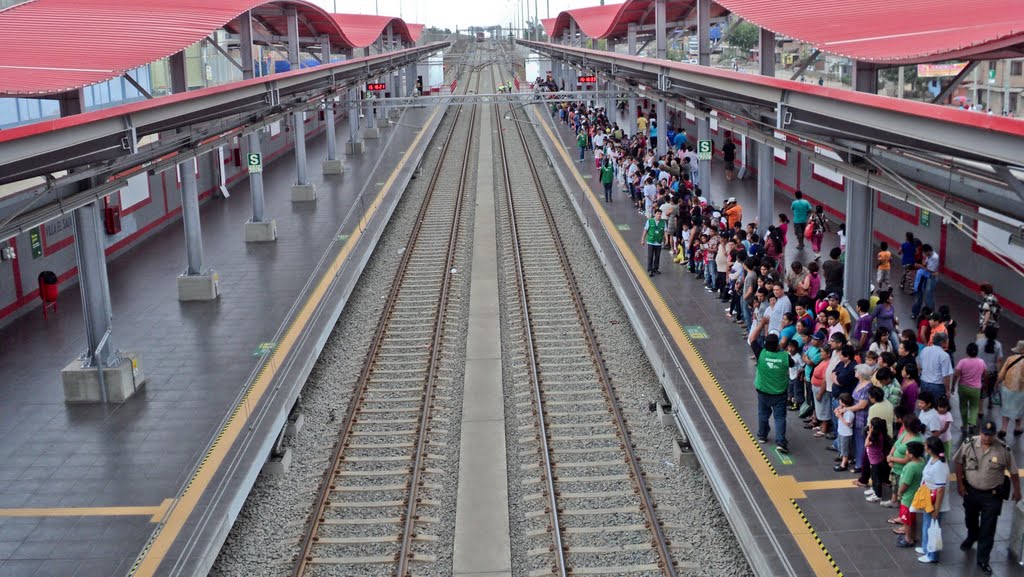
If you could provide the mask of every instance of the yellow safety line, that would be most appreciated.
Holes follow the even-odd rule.
[[[173,505],[164,524],[129,574],[139,577],[149,577],[153,576],[223,462],[235,440],[247,429],[247,422],[252,410],[267,391],[283,362],[305,330],[313,313],[323,298],[340,269],[360,238],[367,223],[381,205],[385,196],[412,155],[426,131],[421,129],[375,198],[372,204],[361,217],[358,226],[354,229],[339,253],[313,290],[275,348],[268,356],[255,380],[215,440],[200,466],[180,497]],[[439,112],[441,108],[437,108],[423,125],[428,127]]]
[[[624,256],[630,269],[666,326],[671,337],[685,358],[710,399],[712,404],[753,470],[754,476],[761,484],[816,575],[832,574],[843,575],[840,570],[801,511],[795,500],[807,497],[793,476],[780,476],[774,468],[704,360],[683,329],[681,324],[647,274],[644,268],[612,221],[605,209],[598,201],[586,180],[577,169],[561,142],[554,134],[546,121],[541,120],[540,124],[586,194],[587,199],[608,234]]]
[[[159,522],[164,516],[171,506],[173,499],[165,499],[159,506],[122,506],[100,507],[65,507],[43,508],[0,508],[0,517],[74,517],[97,516],[150,516],[150,522]]]

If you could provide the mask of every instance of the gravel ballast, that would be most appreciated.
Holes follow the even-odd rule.
[[[673,462],[674,431],[663,427],[647,406],[660,397],[660,384],[631,328],[624,311],[553,170],[534,152],[545,194],[556,217],[575,277],[582,280],[580,289],[610,375],[655,498],[667,537],[672,541],[680,575],[707,576],[740,576],[752,573],[703,471],[680,467]],[[502,297],[502,339],[506,410],[506,424],[513,576],[524,577],[531,571],[551,567],[552,556],[537,550],[546,550],[552,539],[546,534],[536,534],[547,522],[541,490],[530,389],[512,252],[507,246],[499,252],[499,286]],[[585,396],[574,394],[573,378],[557,378],[567,383],[545,388],[565,396],[546,395],[550,413],[552,400],[571,401],[563,409],[573,415],[550,418],[549,423],[603,421],[602,417],[580,415],[588,411],[603,410],[603,406],[572,403]],[[567,377],[576,369],[569,363],[586,358],[584,342],[568,329],[560,337],[566,341],[561,362],[566,363]],[[587,561],[609,565],[639,563],[650,556],[645,552],[592,555]],[[557,482],[560,493],[616,491],[622,484],[613,480],[605,484]],[[566,508],[604,508],[617,501],[615,497],[574,499]],[[566,540],[571,547],[609,542],[607,536],[573,535]],[[586,448],[617,447],[617,439],[587,438],[574,446]],[[499,200],[499,234],[511,238],[505,198]],[[597,435],[611,431],[596,425],[593,429],[556,430],[554,434]],[[627,523],[632,516],[640,524],[643,515],[628,513],[608,516],[608,525]],[[641,544],[636,533],[624,533],[614,538],[617,545]],[[531,151],[543,150],[534,132],[526,130],[527,145]],[[559,478],[574,476],[574,469],[558,469]],[[608,451],[605,460],[621,459],[619,452]],[[504,182],[500,167],[495,166],[495,182]],[[563,455],[561,462],[575,461],[576,455]],[[585,457],[591,460],[602,453],[588,452]],[[595,466],[582,472],[600,475]],[[510,125],[506,140],[514,133]]]
[[[439,162],[440,150],[455,115],[447,114],[423,157],[423,173],[409,184],[389,223],[388,230],[378,244],[300,396],[296,410],[304,416],[304,428],[287,442],[293,457],[290,471],[284,475],[261,475],[241,511],[210,573],[211,577],[275,577],[289,573],[332,450],[383,309],[385,298],[395,278],[397,267],[426,192],[431,169]],[[471,187],[463,204],[459,242],[448,307],[434,407],[435,421],[431,430],[429,453],[441,458],[426,461],[432,471],[424,477],[428,485],[419,494],[425,500],[439,503],[419,507],[419,515],[437,518],[439,523],[420,523],[420,533],[438,536],[438,540],[417,545],[416,551],[438,557],[435,563],[416,565],[418,575],[443,577],[452,575],[453,533],[446,528],[454,526],[459,449],[459,421],[468,312],[472,227],[475,204]],[[396,499],[395,492],[365,494],[366,499]],[[312,568],[311,575],[333,575],[330,566]],[[367,565],[361,575],[387,574]],[[379,397],[368,396],[365,408],[382,408],[370,400]],[[475,165],[470,170],[468,183],[475,182]],[[378,513],[387,516],[398,512],[381,509]],[[380,456],[396,456],[388,450],[380,450]],[[372,544],[366,548],[368,555],[375,551]]]

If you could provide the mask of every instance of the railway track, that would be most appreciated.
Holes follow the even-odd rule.
[[[511,263],[519,300],[516,312],[523,333],[522,354],[514,373],[520,455],[526,456],[524,484],[532,488],[525,500],[527,536],[535,544],[527,553],[530,577],[580,575],[660,575],[676,577],[673,547],[657,514],[657,506],[634,447],[626,420],[607,370],[558,231],[559,220],[550,209],[516,109],[510,106],[506,114],[496,114],[498,143],[502,161],[500,184]]]
[[[301,543],[301,551],[291,573],[293,577],[343,575],[406,577],[426,571],[446,553],[438,549],[442,505],[440,495],[455,488],[441,484],[446,468],[455,467],[441,456],[445,449],[439,437],[447,433],[453,410],[445,391],[457,363],[450,358],[458,347],[445,345],[446,325],[459,321],[449,314],[456,305],[452,287],[457,281],[455,263],[470,241],[461,234],[463,208],[473,188],[467,177],[476,154],[471,154],[478,129],[476,107],[457,108],[409,240],[401,255],[396,280],[392,285],[366,361],[355,385],[356,393],[345,417]],[[485,71],[471,67],[467,90],[475,74],[477,91]]]

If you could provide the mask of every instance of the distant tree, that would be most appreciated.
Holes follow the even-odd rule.
[[[757,47],[759,43],[759,28],[755,25],[745,21],[733,26],[728,35],[728,42],[733,46],[746,52]]]

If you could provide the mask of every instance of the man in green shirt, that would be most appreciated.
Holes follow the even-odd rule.
[[[652,277],[656,274],[660,274],[660,257],[663,244],[664,244],[666,223],[661,217],[662,213],[660,209],[655,209],[653,218],[648,219],[644,226],[644,234],[643,241],[647,246],[648,261],[647,268],[648,275]]]
[[[757,438],[760,443],[766,443],[770,431],[769,417],[774,416],[776,433],[775,438],[778,453],[789,453],[786,435],[787,397],[789,380],[788,373],[793,361],[787,352],[779,348],[780,339],[778,334],[773,331],[766,337],[764,347],[758,357],[755,382],[758,400],[758,431]]]
[[[612,186],[614,179],[614,168],[608,157],[606,156],[602,164],[600,172],[600,180],[604,188],[605,202],[612,203]]]
[[[796,189],[795,194],[795,199],[790,206],[793,213],[793,229],[797,242],[797,248],[800,249],[804,248],[805,229],[809,219],[809,214],[812,209],[811,205],[807,200],[803,199],[802,191]]]
[[[585,159],[585,153],[587,146],[587,135],[585,130],[579,129],[577,135],[577,146],[579,150],[580,154],[579,162],[582,163]]]

